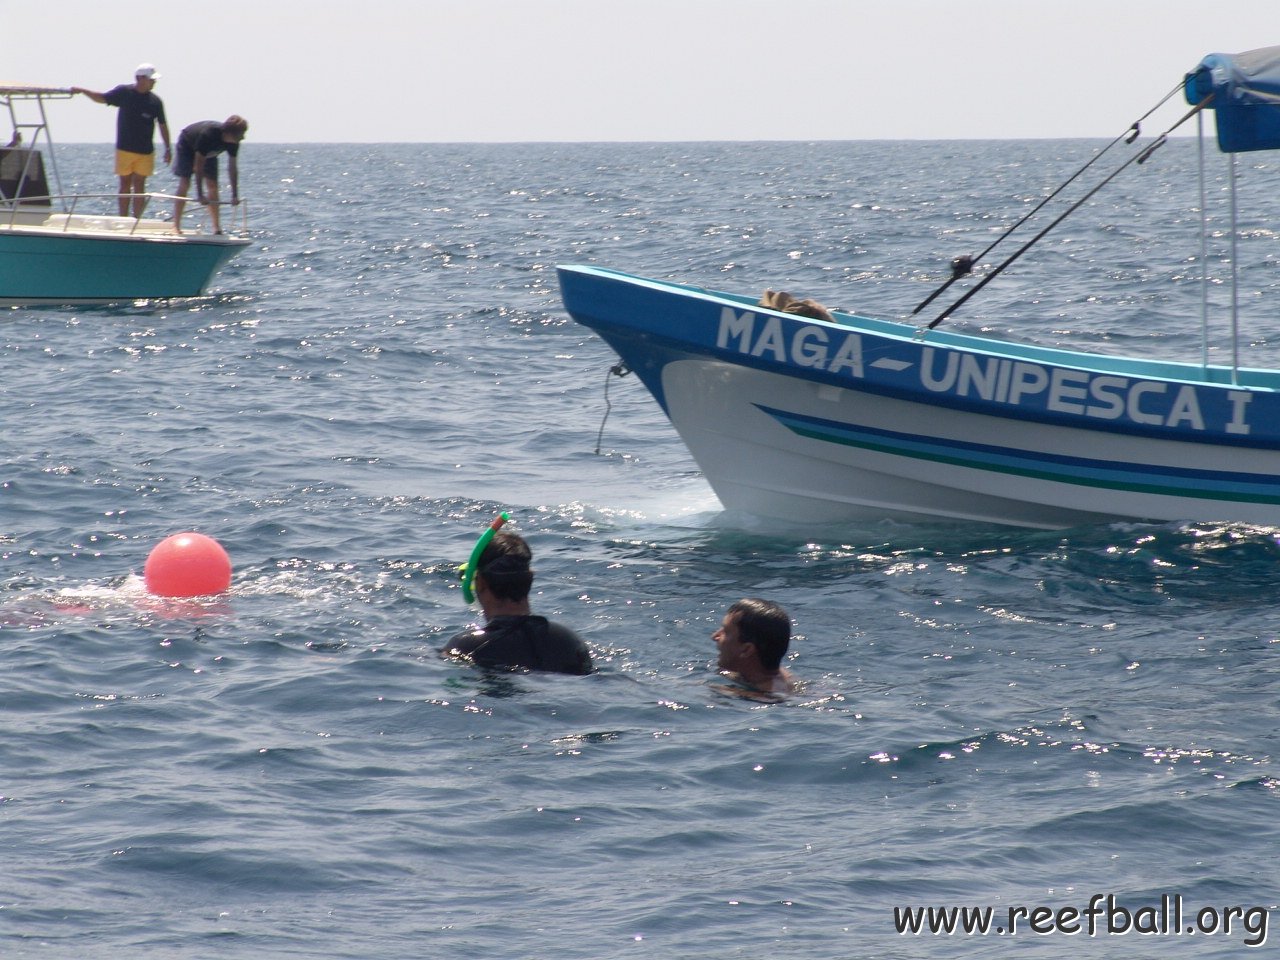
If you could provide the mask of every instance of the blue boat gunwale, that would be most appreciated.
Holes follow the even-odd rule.
[[[557,266],[556,270],[595,275],[603,279],[619,280],[658,292],[689,294],[711,303],[771,315],[833,331],[870,333],[906,344],[939,346],[965,352],[1038,363],[1096,374],[1111,374],[1157,381],[1267,393],[1280,393],[1280,370],[1133,358],[1043,346],[950,331],[926,330],[903,322],[867,316],[843,310],[831,310],[835,322],[786,314],[761,305],[752,297],[689,284],[642,277],[618,270],[592,265],[567,264]]]

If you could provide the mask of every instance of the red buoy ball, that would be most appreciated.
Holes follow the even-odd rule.
[[[219,594],[229,589],[232,572],[231,561],[224,548],[213,538],[195,532],[184,532],[167,537],[153,548],[145,564],[144,579],[148,591],[155,595],[169,597],[192,597]]]

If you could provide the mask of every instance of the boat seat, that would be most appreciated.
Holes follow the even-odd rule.
[[[51,203],[49,196],[50,192],[41,153],[37,150],[19,147],[2,147],[0,151],[0,199],[7,201],[19,200],[23,206],[50,207]]]

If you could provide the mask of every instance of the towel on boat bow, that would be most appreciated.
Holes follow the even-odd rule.
[[[766,290],[764,295],[759,302],[760,306],[791,314],[828,321],[833,321],[833,316],[823,305],[811,299],[797,299],[785,291]]]

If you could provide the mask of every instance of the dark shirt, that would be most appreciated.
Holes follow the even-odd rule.
[[[569,628],[540,616],[499,616],[489,620],[483,628],[474,627],[457,635],[448,642],[442,651],[444,656],[465,656],[478,666],[538,670],[578,675],[590,674],[593,670],[590,654],[585,643]]]
[[[178,149],[191,155],[200,154],[208,158],[224,152],[233,157],[238,155],[239,142],[226,142],[222,138],[224,124],[216,121],[201,121],[189,125],[182,130],[178,139]]]
[[[154,152],[153,142],[155,122],[167,123],[162,100],[154,92],[140,93],[134,85],[120,85],[103,94],[106,103],[118,108],[116,149],[148,155]]]

